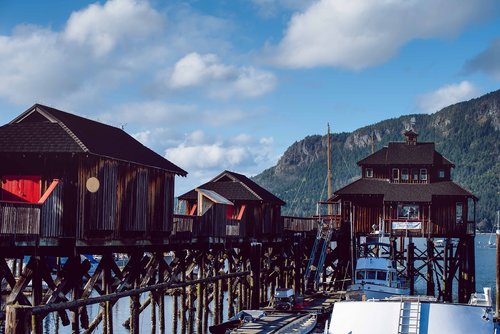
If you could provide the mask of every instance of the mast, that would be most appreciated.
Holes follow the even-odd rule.
[[[372,155],[375,151],[375,138],[374,131],[372,131],[371,136],[371,147],[372,145],[371,149],[372,149],[371,151]]]
[[[330,127],[328,122],[327,144],[327,172],[328,192],[328,200],[330,199],[332,195],[331,180],[331,158],[330,137]],[[333,213],[333,209],[332,204],[328,204],[328,214],[330,217]]]

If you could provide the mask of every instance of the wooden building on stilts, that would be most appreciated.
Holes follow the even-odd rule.
[[[418,291],[422,294],[435,295],[446,301],[452,301],[452,286],[458,286],[458,300],[462,302],[467,301],[471,293],[475,291],[474,241],[475,233],[475,204],[478,198],[454,182],[451,177],[454,164],[437,152],[433,142],[417,142],[418,133],[411,127],[404,132],[405,142],[391,142],[386,146],[358,162],[361,172],[361,178],[334,192],[329,202],[334,203],[340,212],[342,224],[341,229],[350,240],[340,252],[346,257],[350,257],[353,271],[357,258],[374,252],[378,255],[383,253],[380,244],[372,241],[386,240],[387,247],[384,252],[395,261],[402,275],[407,277],[411,293],[415,293],[415,280],[426,280],[426,291]]]

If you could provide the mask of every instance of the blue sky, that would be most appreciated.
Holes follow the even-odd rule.
[[[189,172],[188,178],[177,178],[176,193],[180,194],[208,180],[223,170],[228,169],[252,176],[275,164],[288,146],[308,135],[323,134],[329,121],[333,132],[350,131],[389,118],[411,113],[432,113],[447,105],[479,96],[500,87],[500,6],[496,0],[233,0],[151,1],[117,0],[93,2],[80,0],[24,1],[0,1],[0,124],[6,123],[35,103],[41,103],[123,128],[143,143]]]

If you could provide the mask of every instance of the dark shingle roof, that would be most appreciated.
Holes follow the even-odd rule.
[[[433,196],[458,196],[475,197],[473,194],[451,181],[438,182],[426,184],[413,184],[391,183],[389,181],[380,179],[370,179],[362,178],[336,191],[334,197],[345,195],[376,195],[383,196],[384,201],[424,202],[431,202]]]
[[[276,203],[280,205],[286,204],[280,199],[244,175],[229,171],[225,171],[220,174],[210,181],[198,187],[199,188],[214,191],[231,201],[239,200],[240,201],[260,201],[272,203]],[[193,200],[197,198],[196,190],[192,190],[178,197],[183,200]]]
[[[414,145],[409,145],[403,142],[391,142],[388,146],[383,148],[378,151],[359,161],[358,160],[358,165],[449,165],[453,166],[453,164],[439,153],[435,149],[434,143],[421,142]]]
[[[39,152],[43,153],[58,152],[79,153],[86,152],[96,155],[136,163],[142,165],[164,169],[184,176],[188,173],[177,166],[143,145],[121,129],[78,116],[56,109],[39,104],[35,105],[8,124],[0,127],[0,151],[7,152]]]

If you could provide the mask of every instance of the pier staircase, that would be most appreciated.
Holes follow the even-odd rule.
[[[415,301],[402,301],[401,304],[399,318],[398,334],[419,334],[420,322],[421,304],[419,300]]]
[[[308,263],[306,268],[305,277],[305,284],[306,290],[310,290],[318,286],[320,277],[322,272],[326,256],[327,248],[331,240],[334,229],[330,221],[328,220],[320,220],[319,223],[318,230],[315,241],[312,248]]]

